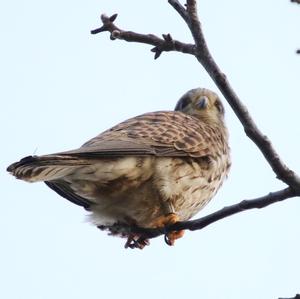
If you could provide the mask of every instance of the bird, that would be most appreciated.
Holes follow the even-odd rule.
[[[89,213],[89,219],[91,223],[111,234],[126,238],[125,248],[143,248],[150,243],[148,238],[125,228],[132,227],[162,229],[177,222],[189,220],[201,210],[215,195],[228,175],[231,164],[228,132],[224,119],[224,106],[216,93],[206,88],[194,88],[183,94],[172,111],[149,112],[129,119],[114,126],[86,142],[77,149],[53,154],[28,156],[10,165],[6,170],[18,179],[30,182],[43,182],[54,191],[67,200],[86,209]],[[183,236],[185,230],[166,232],[165,239],[168,245],[174,245],[176,240]]]

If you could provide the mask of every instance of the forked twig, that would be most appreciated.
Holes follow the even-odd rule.
[[[155,53],[154,56],[156,60],[163,52],[174,51],[195,55],[195,46],[191,44],[183,43],[179,41],[173,39],[170,34],[162,34],[163,39],[153,34],[141,34],[130,31],[126,31],[119,28],[113,23],[117,17],[117,13],[109,17],[104,14],[101,15],[101,20],[103,24],[101,27],[91,31],[92,34],[96,34],[102,32],[110,32],[110,36],[111,40],[124,40],[128,42],[135,42],[148,44],[155,46],[150,50]]]

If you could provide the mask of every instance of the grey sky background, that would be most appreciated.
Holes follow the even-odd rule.
[[[149,46],[110,40],[107,33],[93,36],[88,32],[99,26],[99,13],[120,13],[116,23],[122,28],[145,33],[171,33],[174,38],[191,43],[191,37],[184,23],[166,1],[113,0],[109,1],[60,1],[14,0],[0,2],[0,26],[1,38],[0,59],[1,101],[0,118],[2,158],[0,164],[1,195],[0,298],[12,299],[107,298],[171,298],[274,299],[280,297],[291,297],[300,291],[299,260],[300,242],[299,198],[291,199],[264,209],[242,213],[218,222],[200,231],[189,232],[171,248],[165,245],[162,238],[151,240],[151,246],[141,251],[123,249],[124,240],[108,236],[87,223],[85,211],[63,199],[42,184],[30,184],[15,180],[4,171],[9,164],[27,155],[49,153],[76,148],[98,133],[127,118],[149,111],[173,109],[178,98],[187,90],[199,86],[219,91],[194,57],[177,53],[165,53],[155,62]],[[299,153],[300,59],[294,52],[299,46],[300,8],[286,0],[246,1],[217,1],[201,0],[199,4],[199,12],[209,46],[215,58],[264,133],[268,135],[288,165],[300,173]],[[242,128],[229,106],[225,102],[227,124],[230,131],[233,165],[229,178],[215,198],[198,216],[204,215],[246,198],[253,198],[284,187],[275,178],[259,151],[244,135]]]

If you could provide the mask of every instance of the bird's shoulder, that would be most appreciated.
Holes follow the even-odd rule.
[[[108,142],[118,141],[121,146],[122,143],[131,142],[152,148],[156,148],[156,152],[160,151],[162,155],[177,155],[202,156],[212,153],[212,145],[221,133],[217,129],[210,126],[200,119],[190,115],[177,111],[157,111],[143,114],[129,119],[107,130],[85,143],[82,147],[93,147]]]
[[[156,138],[156,137],[161,141],[162,138],[171,139],[176,140],[183,137],[187,134],[201,133],[206,125],[200,120],[190,115],[177,111],[159,111],[155,112],[150,112],[131,118],[120,123],[107,130],[95,137],[98,139],[108,139],[116,137],[124,136],[136,138]]]

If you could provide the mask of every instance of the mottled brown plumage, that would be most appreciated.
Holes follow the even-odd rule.
[[[221,185],[228,172],[230,164],[227,129],[224,124],[224,108],[216,94],[206,89],[197,88],[187,92],[179,101],[174,111],[164,111],[148,113],[127,120],[104,132],[87,142],[79,149],[50,155],[27,157],[9,166],[8,171],[18,178],[30,182],[43,181],[56,192],[74,203],[82,206],[91,211],[91,221],[100,228],[106,228],[118,234],[112,227],[126,225],[133,225],[143,227],[160,227],[181,220],[188,220],[209,202]],[[128,237],[127,247],[144,247],[147,243],[141,236],[129,235],[120,231],[120,235]],[[183,232],[175,232],[168,235],[169,244],[173,244],[176,238],[182,237]]]

